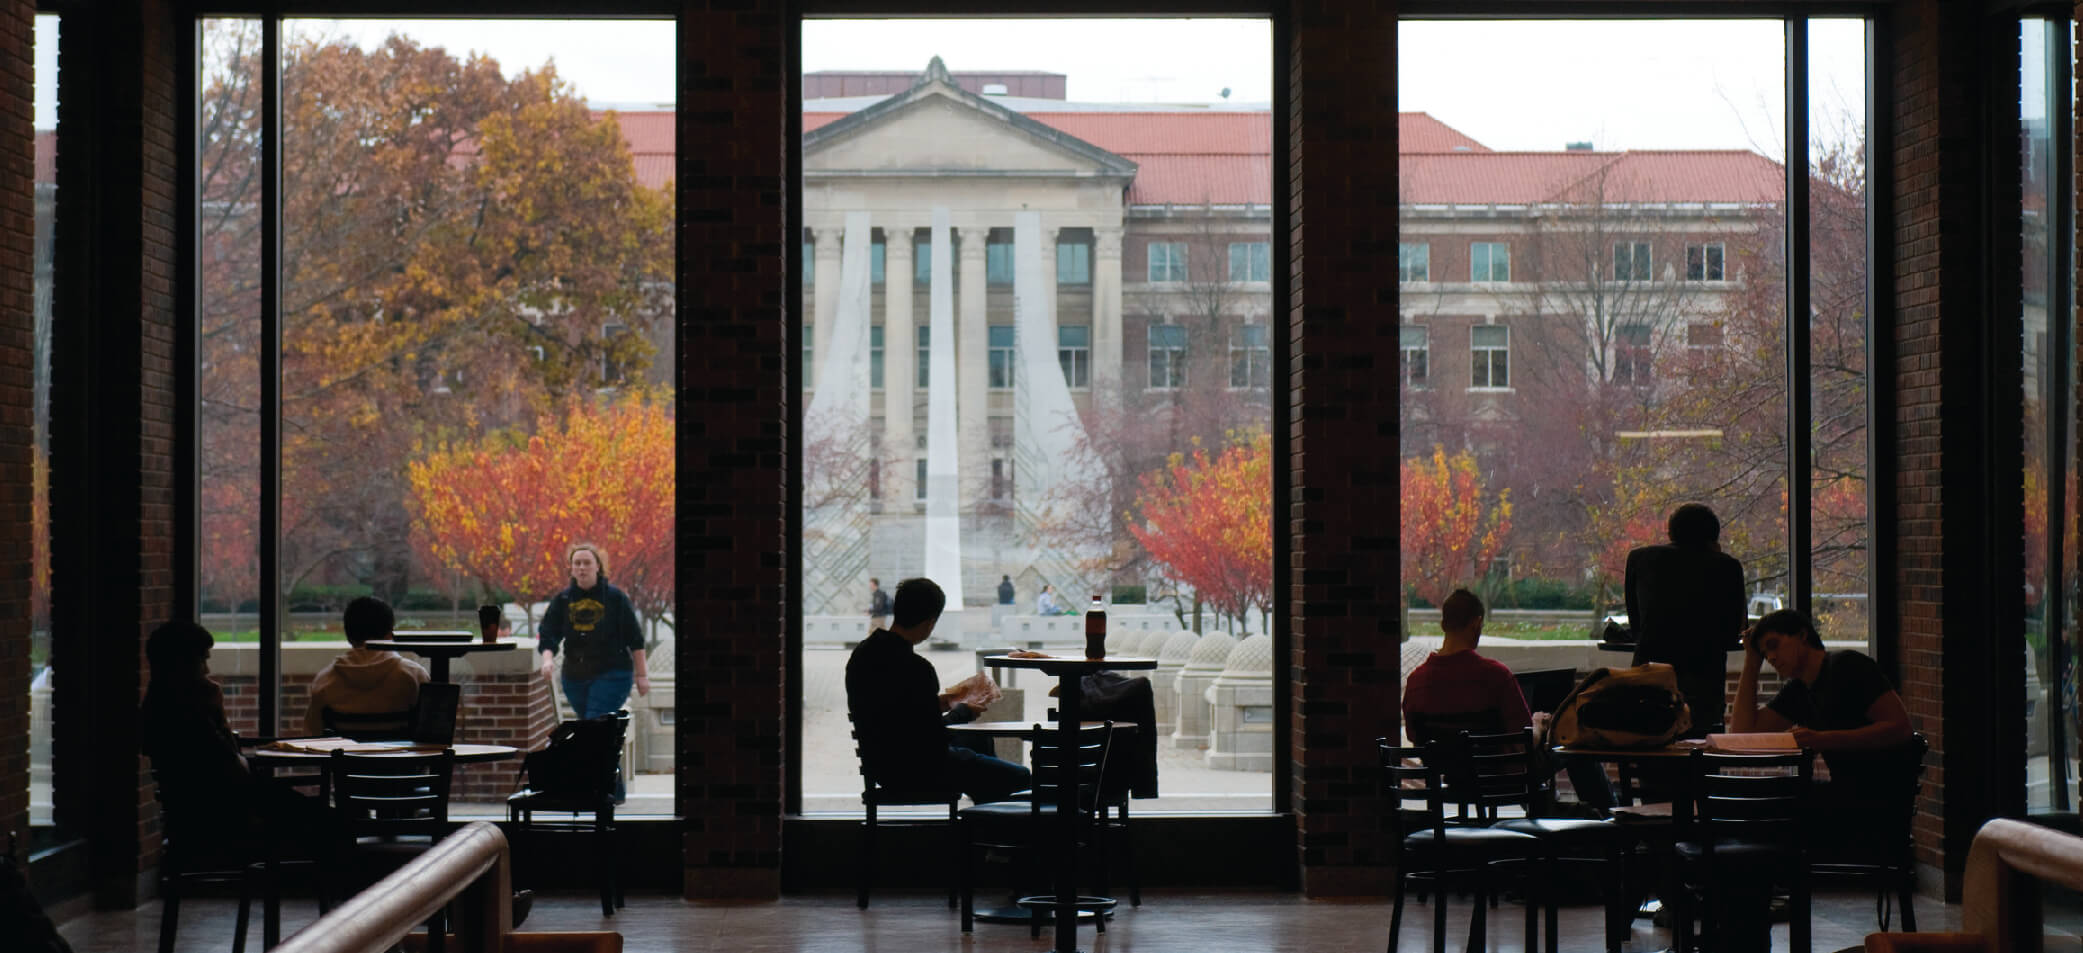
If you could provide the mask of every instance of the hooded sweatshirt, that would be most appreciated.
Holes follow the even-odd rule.
[[[421,684],[428,680],[428,672],[423,666],[392,651],[354,647],[330,663],[315,676],[310,689],[310,701],[305,718],[305,730],[315,736],[323,731],[322,709],[329,707],[336,711],[355,713],[405,712],[416,703]]]
[[[588,680],[612,671],[626,671],[634,668],[633,652],[645,648],[644,635],[630,599],[602,574],[592,589],[579,589],[575,581],[551,600],[540,625],[538,646],[541,651],[563,651],[562,678],[574,681]]]

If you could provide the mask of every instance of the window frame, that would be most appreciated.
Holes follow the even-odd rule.
[[[1270,364],[1271,349],[1270,328],[1265,324],[1245,323],[1233,324],[1230,329],[1229,353],[1230,359],[1229,390],[1246,391],[1270,388],[1272,378]],[[1238,363],[1241,357],[1246,380],[1242,384],[1238,383]],[[1247,339],[1254,336],[1260,339],[1255,344]]]
[[[1186,325],[1164,321],[1154,321],[1146,327],[1146,369],[1148,373],[1146,390],[1155,391],[1181,390],[1187,386],[1187,372],[1188,348],[1190,339]],[[1168,338],[1175,332],[1178,339],[1176,346],[1168,343],[1161,346],[1157,340],[1160,329],[1164,329]],[[1164,354],[1162,375],[1168,383],[1160,384],[1159,353]]]
[[[1228,281],[1235,283],[1264,283],[1270,281],[1270,243],[1265,241],[1228,242]],[[1241,250],[1244,257],[1244,276],[1238,276],[1238,257]]]
[[[1012,325],[995,324],[987,326],[987,390],[1000,392],[1013,391],[1016,385],[1017,348],[1016,328]]]
[[[1688,242],[1686,246],[1686,281],[1701,283],[1726,281],[1726,242]],[[1698,276],[1694,272],[1694,253],[1699,251]]]
[[[1189,279],[1187,243],[1181,241],[1163,241],[1153,240],[1146,244],[1146,284],[1183,284]],[[1161,253],[1164,258],[1163,277],[1160,277],[1159,258]]]
[[[1473,241],[1469,243],[1470,282],[1476,284],[1498,284],[1511,282],[1511,264],[1510,243],[1506,241]],[[1477,272],[1478,249],[1482,252],[1484,273]],[[1498,277],[1500,266],[1503,273],[1503,277]]]
[[[1090,339],[1090,325],[1058,325],[1058,351],[1059,363],[1065,374],[1066,386],[1073,391],[1090,389],[1091,354]],[[1076,344],[1066,341],[1066,335],[1073,330],[1084,332],[1084,343]]]
[[[1654,281],[1654,263],[1651,243],[1644,240],[1624,240],[1613,243],[1612,280],[1621,283],[1646,283]]]
[[[1429,340],[1430,325],[1402,324],[1399,328],[1399,376],[1403,384],[1413,389],[1428,389],[1431,383],[1430,370],[1431,366]],[[1410,371],[1411,365],[1410,356],[1415,353],[1420,356],[1421,370],[1414,379]],[[1418,346],[1414,348],[1407,342],[1411,331],[1417,332]]]
[[[1430,281],[1430,241],[1422,242],[1399,242],[1398,259],[1398,282],[1426,283]]]
[[[1511,329],[1507,324],[1479,323],[1470,327],[1471,378],[1467,390],[1481,392],[1508,392],[1512,390],[1510,361]],[[1503,334],[1503,345],[1480,344],[1476,335],[1487,331],[1494,331]],[[1479,366],[1482,370],[1484,383],[1476,383],[1476,371]],[[1496,383],[1502,365],[1504,382]]]

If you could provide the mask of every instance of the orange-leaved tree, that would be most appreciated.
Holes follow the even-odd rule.
[[[564,550],[572,542],[589,541],[603,546],[609,557],[609,579],[629,595],[638,613],[646,619],[664,621],[672,606],[674,583],[673,540],[674,426],[662,403],[627,399],[613,404],[576,403],[562,414],[539,418],[533,436],[495,434],[471,444],[441,446],[407,465],[414,522],[413,542],[424,564],[456,570],[526,602],[550,596],[568,580]]]
[[[1204,447],[1195,446],[1190,456],[1173,453],[1167,466],[1141,475],[1134,516],[1126,520],[1131,532],[1165,574],[1194,590],[1205,602],[1232,618],[1243,619],[1248,610],[1270,611],[1272,590],[1271,497],[1271,435],[1259,431],[1232,437],[1231,445],[1212,457]]]
[[[1437,606],[1456,587],[1471,585],[1484,576],[1503,548],[1511,530],[1511,507],[1508,490],[1499,490],[1491,500],[1473,454],[1465,450],[1449,455],[1437,444],[1430,458],[1416,457],[1402,461],[1400,482],[1402,515],[1401,542],[1404,586],[1418,597]]]

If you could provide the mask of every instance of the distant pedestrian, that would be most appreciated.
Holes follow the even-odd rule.
[[[891,600],[888,594],[880,588],[879,578],[871,577],[871,592],[868,612],[871,632],[888,627],[891,613]]]
[[[1048,616],[1061,614],[1061,608],[1058,604],[1051,585],[1045,584],[1037,598],[1037,606],[1036,611],[1038,615]]]
[[[1013,585],[1010,581],[1009,575],[1002,575],[1002,579],[997,589],[998,601],[999,605],[1015,605],[1015,590]]]

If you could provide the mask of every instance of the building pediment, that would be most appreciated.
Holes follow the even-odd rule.
[[[1133,179],[1136,163],[955,85],[937,57],[911,88],[804,135],[803,171],[807,178],[855,176],[1004,176]]]

